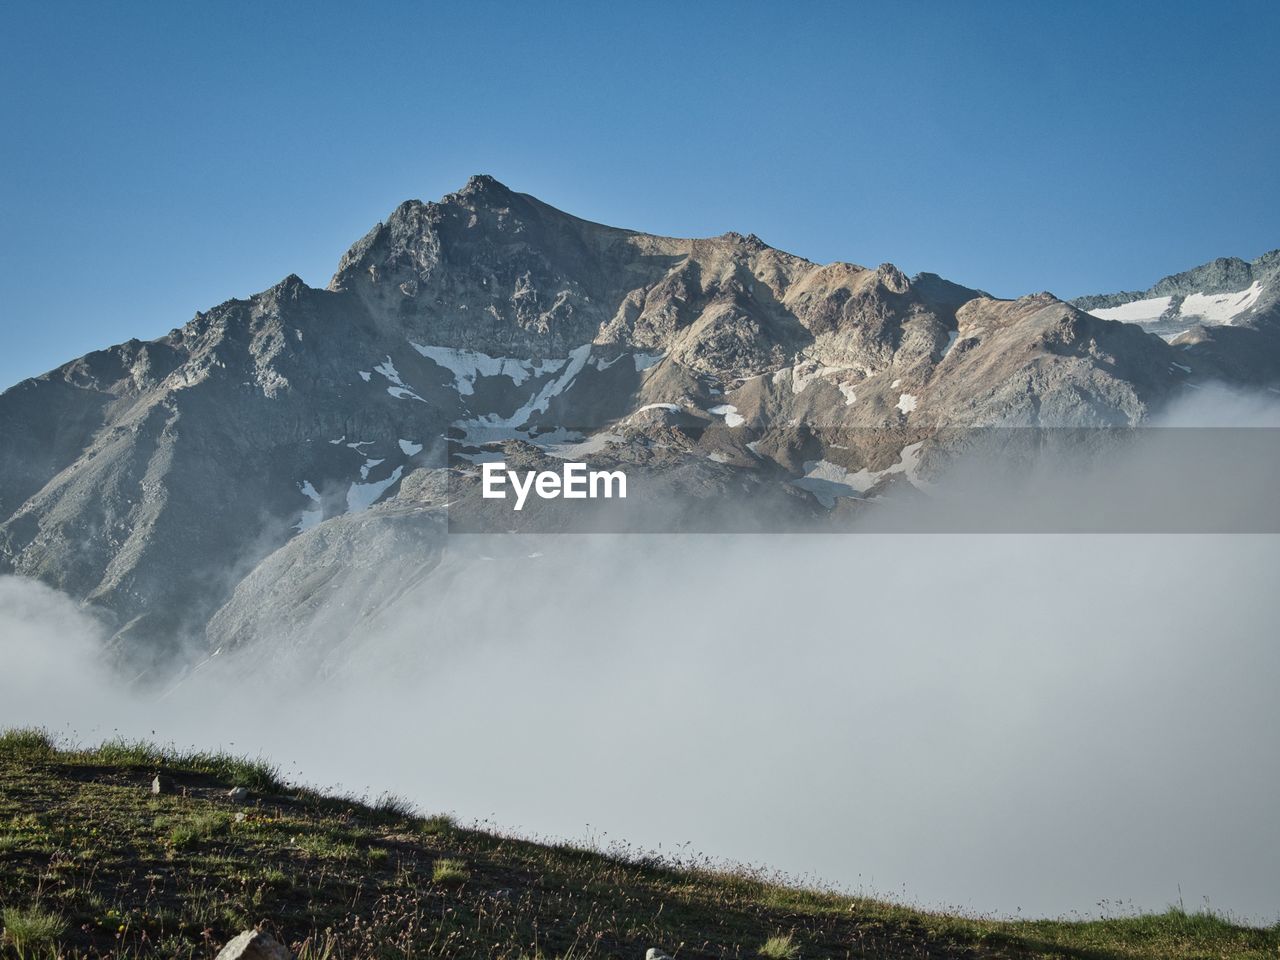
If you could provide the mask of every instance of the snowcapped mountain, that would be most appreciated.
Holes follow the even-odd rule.
[[[1275,335],[1280,318],[1280,250],[1274,250],[1252,261],[1224,257],[1182,273],[1166,277],[1146,291],[1087,296],[1074,300],[1072,304],[1099,318],[1134,323],[1205,360],[1221,376],[1266,385],[1274,379],[1274,352],[1280,344]]]
[[[1138,424],[1192,383],[1213,378],[1270,386],[1280,378],[1275,253],[1252,263],[1222,260],[1163,281],[1150,291],[1063,302],[1046,292],[1006,302],[927,273],[909,279],[893,266],[819,265],[734,233],[702,240],[659,237],[583,221],[480,175],[438,202],[406,201],[346,253],[326,290],[313,289],[294,276],[247,300],[229,300],[152,342],[132,341],[80,358],[0,395],[0,571],[38,578],[80,599],[109,624],[121,655],[147,663],[193,640],[212,649],[269,634],[283,642],[312,642],[319,623],[335,639],[369,621],[401,592],[447,567],[445,517],[465,501],[483,526],[485,506],[475,498],[480,463],[494,459],[533,466],[578,459],[621,466],[650,481],[641,497],[695,526],[736,502],[762,521],[823,523],[889,486],[922,482],[927,445],[945,429],[1011,425],[1104,426]]]

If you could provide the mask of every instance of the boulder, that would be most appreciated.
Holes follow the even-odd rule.
[[[218,954],[215,960],[292,960],[292,955],[286,947],[267,934],[256,930],[246,930],[228,942]]]
[[[229,790],[227,795],[230,800],[235,803],[244,803],[248,801],[249,797],[249,791],[240,785]]]

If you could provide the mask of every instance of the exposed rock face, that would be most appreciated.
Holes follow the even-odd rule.
[[[1223,257],[1193,269],[1163,278],[1145,292],[1126,292],[1077,298],[1072,304],[1097,316],[1134,323],[1165,338],[1185,354],[1179,362],[1202,375],[1255,386],[1273,386],[1277,378],[1276,358],[1280,350],[1280,250],[1272,251],[1252,261]]]
[[[1145,292],[1124,292],[1081,297],[1071,301],[1074,305],[1087,310],[1116,307],[1136,300],[1168,296],[1185,296],[1193,294],[1225,294],[1248,289],[1255,281],[1265,285],[1275,280],[1280,273],[1280,250],[1273,250],[1250,262],[1237,258],[1219,258],[1184,272],[1164,277]]]
[[[920,445],[946,426],[1133,424],[1206,374],[1265,384],[1276,379],[1276,254],[1250,264],[1225,260],[1164,282],[1183,310],[1226,310],[1203,299],[1245,281],[1263,287],[1232,325],[1190,328],[1171,340],[1105,313],[1134,302],[1127,294],[1067,305],[1046,293],[1004,302],[930,274],[909,278],[892,266],[818,265],[738,234],[695,240],[658,237],[579,220],[484,176],[438,202],[407,201],[346,252],[327,290],[312,289],[295,276],[247,300],[229,300],[152,343],[133,341],[85,356],[0,395],[0,570],[39,578],[81,599],[111,625],[119,653],[142,663],[171,657],[181,644],[240,646],[269,632],[281,643],[336,643],[441,565],[450,493],[474,487],[474,462],[492,454],[546,458],[598,456],[662,481],[669,496],[710,503],[735,490],[766,514],[820,521],[833,506],[827,478],[834,470],[869,484],[909,482],[920,465]]]

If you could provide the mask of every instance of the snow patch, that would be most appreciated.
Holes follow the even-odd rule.
[[[352,483],[347,493],[347,504],[348,512],[360,512],[369,508],[380,498],[385,491],[399,480],[404,469],[401,465],[395,469],[389,477],[381,481],[365,483]]]
[[[383,363],[374,367],[373,371],[380,374],[393,385],[387,388],[388,394],[397,399],[415,399],[426,403],[418,394],[409,388],[403,381],[390,357],[388,355]]]
[[[398,386],[391,386],[386,388],[388,394],[397,399],[412,399],[426,403],[425,400],[413,391],[407,388]]]
[[[916,409],[918,400],[916,396],[908,393],[904,393],[900,395],[896,408],[904,414],[908,414]]]
[[[303,533],[321,523],[323,519],[323,511],[319,508],[313,508],[303,512],[294,527],[295,533]]]
[[[941,352],[940,361],[946,357],[952,349],[958,340],[959,335],[958,331],[949,331],[947,342]]]
[[[403,439],[399,439],[398,444],[403,453],[407,456],[413,456],[421,452],[423,445]]]
[[[814,360],[801,360],[788,367],[781,368],[773,374],[772,380],[775,385],[780,385],[789,376],[793,393],[799,394],[810,384],[819,379],[831,379],[853,368],[846,365],[836,366],[826,366]]]
[[[1173,297],[1159,297],[1133,301],[1116,307],[1094,309],[1088,312],[1099,319],[1139,323],[1151,323],[1157,321],[1169,308]]]
[[[297,485],[301,493],[312,501],[312,505],[303,512],[294,528],[295,532],[300,533],[304,532],[319,524],[323,519],[323,512],[320,496],[310,481],[305,480]]]
[[[389,355],[388,355],[382,364],[374,366],[373,370],[381,375],[393,384],[406,389],[406,387]]]
[[[518,387],[531,377],[537,377],[556,372],[564,366],[566,359],[544,360],[536,364],[527,360],[504,357],[494,357],[475,351],[440,346],[424,345],[409,340],[411,346],[420,354],[450,372],[454,376],[455,387],[460,395],[473,395],[475,381],[481,377],[507,376]]]
[[[666,355],[665,353],[655,353],[651,354],[641,353],[634,353],[633,359],[636,372],[641,372],[654,366],[662,360]]]
[[[723,416],[726,426],[732,428],[740,426],[745,423],[745,418],[738,413],[736,406],[729,404],[723,404],[709,409],[708,412],[714,415]]]
[[[459,422],[454,425],[468,431],[474,429],[491,435],[502,432],[513,433],[526,424],[535,414],[545,413],[553,399],[570,388],[578,375],[586,365],[590,356],[592,345],[588,343],[571,351],[569,358],[555,361],[545,361],[533,369],[539,371],[564,369],[559,376],[545,384],[541,389],[509,417],[502,417],[496,414],[491,414],[472,420]]]
[[[578,460],[589,455],[603,451],[610,442],[621,442],[624,438],[620,435],[608,432],[600,432],[578,442],[570,442],[539,444],[550,455],[561,459]]]
[[[804,462],[805,474],[801,478],[791,481],[792,485],[808,490],[827,508],[833,507],[837,497],[845,497],[859,499],[886,477],[901,474],[914,486],[920,489],[927,489],[930,485],[920,477],[918,472],[923,440],[903,448],[896,462],[883,470],[873,471],[866,468],[852,472],[841,466],[825,460]]]
[[[1209,295],[1197,293],[1185,297],[1180,308],[1180,315],[1184,317],[1197,317],[1203,322],[1211,324],[1231,325],[1236,317],[1253,306],[1261,295],[1262,285],[1260,281],[1256,281],[1246,290],[1233,293]]]
[[[602,371],[608,370],[610,368],[620,360],[625,354],[620,354],[609,361],[602,358],[596,358],[593,363],[597,370]]]
[[[1173,297],[1144,298],[1114,307],[1091,310],[1089,314],[1102,319],[1153,325],[1165,318],[1191,320],[1209,325],[1231,325],[1238,316],[1254,306],[1262,292],[1262,282],[1256,281],[1244,290],[1221,294],[1192,293],[1185,296],[1177,308],[1170,313]],[[1179,333],[1165,339],[1177,338]]]

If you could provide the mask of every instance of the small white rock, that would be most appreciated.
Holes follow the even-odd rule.
[[[289,950],[269,935],[255,930],[247,930],[234,937],[218,954],[216,960],[293,960]]]

